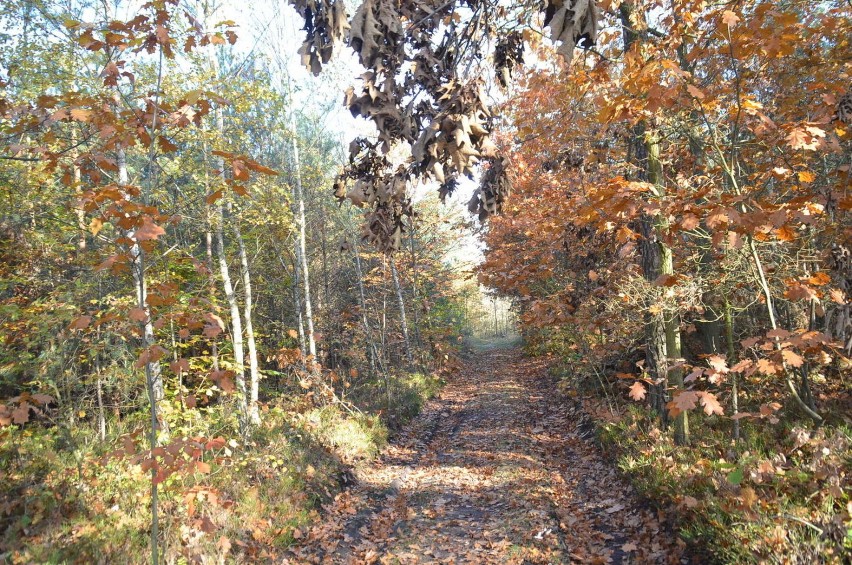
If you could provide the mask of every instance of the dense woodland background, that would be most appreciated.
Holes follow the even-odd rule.
[[[12,0],[0,8],[0,455],[4,478],[0,500],[0,560],[11,562],[270,560],[278,557],[318,519],[320,507],[351,480],[351,467],[373,458],[477,345],[521,333],[525,353],[550,357],[555,390],[582,408],[619,467],[701,555],[720,562],[842,562],[852,550],[850,483],[850,356],[852,349],[850,170],[852,163],[852,9],[848,2],[553,2],[509,5],[486,2],[292,2],[304,21],[287,8],[244,38],[228,3]],[[292,70],[298,56],[318,78]],[[367,119],[349,122],[338,106],[341,97],[352,115]],[[338,53],[347,42],[356,58]]]

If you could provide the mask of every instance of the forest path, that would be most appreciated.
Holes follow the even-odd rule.
[[[520,349],[483,350],[471,356],[463,368],[450,378],[440,394],[399,434],[378,460],[358,471],[356,484],[326,507],[323,521],[313,528],[293,551],[289,563],[380,563],[384,564],[457,563],[531,564],[536,563],[680,563],[680,551],[654,512],[641,506],[629,488],[584,435],[568,405],[560,400],[543,360],[524,358]]]

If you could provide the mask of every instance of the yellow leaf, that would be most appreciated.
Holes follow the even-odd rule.
[[[803,183],[810,183],[815,180],[815,176],[812,172],[808,171],[798,171],[798,177],[799,181]]]
[[[97,236],[104,226],[104,222],[99,218],[93,218],[89,225],[89,229],[93,236]]]
[[[743,109],[748,113],[753,113],[763,108],[763,105],[759,102],[749,98],[743,99],[742,105]]]

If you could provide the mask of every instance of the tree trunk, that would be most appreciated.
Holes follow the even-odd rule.
[[[753,237],[747,235],[747,240],[751,257],[758,275],[758,280],[765,300],[768,318],[770,322],[771,329],[775,330],[778,328],[773,298]],[[814,420],[817,425],[821,424],[823,420],[822,416],[816,411],[814,406],[809,404],[800,394],[793,380],[792,372],[785,362],[783,366],[786,378],[787,385],[794,400],[805,413]],[[777,338],[775,340],[775,349],[780,350],[781,346]]]
[[[300,267],[296,259],[293,266],[294,272],[293,288],[294,302],[297,324],[297,330],[301,353],[303,361],[307,359],[308,351],[307,341],[305,336],[304,317],[301,298],[301,278],[299,272]]]
[[[362,315],[362,322],[369,348],[368,353],[371,372],[375,376],[377,373],[377,365],[379,362],[377,349],[373,337],[373,333],[368,319],[362,272],[361,266],[359,249],[357,243],[357,239],[355,239],[353,248],[355,261],[357,282],[359,293],[359,303]]]
[[[211,220],[208,209],[205,214],[207,217],[207,228],[205,232],[205,245],[208,270],[210,274],[209,291],[209,298],[211,306],[216,304],[215,287],[213,251],[213,237],[211,229]],[[217,338],[213,336],[211,346],[212,367],[214,371],[219,371],[219,365],[218,342]],[[206,169],[205,171],[205,188],[209,188],[209,183],[207,179]],[[206,145],[205,147],[205,163],[206,161]]]
[[[86,222],[86,213],[82,206],[77,205],[75,211],[79,232],[77,247],[78,251],[82,252],[86,250],[87,246],[87,240],[88,230]],[[72,164],[73,174],[74,190],[77,195],[82,194],[81,187],[82,180],[80,167],[76,162],[77,151],[75,150],[72,156],[73,166]],[[72,146],[76,146],[77,142],[77,137],[76,130],[72,128],[71,135],[71,142]]]
[[[103,389],[101,368],[100,359],[100,353],[98,353],[95,358],[96,384],[98,415],[98,423],[99,437],[102,443],[106,441],[106,431],[105,412],[103,398]]]
[[[663,308],[663,328],[665,333],[666,351],[665,372],[659,374],[659,378],[664,378],[670,389],[682,390],[684,383],[684,372],[682,366],[682,357],[680,327],[680,315],[675,308]],[[648,181],[656,185],[659,197],[663,197],[665,193],[664,179],[660,157],[659,138],[655,131],[646,133]],[[657,251],[660,259],[660,273],[650,272],[644,274],[649,281],[654,280],[659,276],[674,274],[672,249],[662,241],[659,235],[665,232],[668,227],[664,217],[658,214],[653,220]],[[689,434],[688,413],[682,410],[675,418],[675,440],[678,445],[689,444]]]
[[[293,195],[294,217],[296,221],[298,230],[298,237],[295,244],[297,262],[301,272],[300,276],[302,285],[304,313],[307,326],[307,338],[309,354],[312,358],[311,363],[312,372],[317,370],[316,349],[310,287],[309,272],[306,254],[306,242],[305,231],[306,227],[300,155],[299,151],[297,126],[294,108],[291,108],[290,117],[292,148],[293,182]]]
[[[670,360],[681,358],[680,317],[676,311],[666,308],[659,314],[649,314],[645,325],[648,350],[648,369],[660,387],[683,388],[683,371],[676,362],[674,367],[670,366]],[[647,281],[654,282],[660,275],[673,274],[672,251],[660,238],[666,227],[664,218],[659,216],[643,217],[640,221],[642,239],[639,246],[642,261],[643,275]],[[648,132],[644,121],[633,127],[629,150],[632,163],[637,167],[639,176],[644,178],[657,187],[658,196],[664,196],[664,182],[659,152],[659,140],[655,132]],[[620,7],[620,17],[624,39],[624,51],[627,52],[641,39],[631,19],[636,8],[626,1]],[[684,410],[675,419],[675,439],[678,444],[686,444],[689,440],[688,417]],[[664,423],[668,420],[665,404],[668,396],[665,388],[652,392],[652,397],[661,409],[660,415]]]
[[[320,310],[320,315],[323,320],[327,319],[327,315],[330,304],[329,276],[327,250],[328,243],[327,238],[326,215],[323,211],[320,220],[321,248],[323,287],[323,306]]]
[[[134,282],[136,297],[136,305],[144,312],[145,318],[141,323],[142,327],[142,340],[143,348],[149,348],[154,345],[155,341],[153,322],[147,300],[147,289],[145,276],[144,251],[138,244],[134,243],[130,248],[131,269]],[[168,434],[167,424],[161,420],[159,412],[159,405],[164,397],[164,388],[161,371],[161,366],[159,361],[145,363],[146,384],[148,391],[151,408],[152,423],[155,429],[155,435],[158,429],[165,434]],[[125,186],[129,184],[129,176],[127,168],[125,151],[122,147],[117,152],[118,180],[120,185]],[[127,232],[128,239],[135,240],[135,232],[131,230]]]
[[[241,433],[246,434],[250,421],[248,417],[248,406],[246,390],[243,341],[243,332],[240,311],[230,275],[224,244],[223,225],[225,221],[224,206],[220,200],[218,206],[219,221],[216,227],[217,252],[220,272],[222,279],[226,300],[229,306],[231,321],[231,330],[234,355],[235,382],[238,393],[239,423]],[[224,164],[219,164],[219,170],[223,170]]]
[[[152,452],[168,434],[167,423],[159,415],[159,405],[165,395],[160,363],[148,360],[145,364],[145,380],[150,406],[150,425],[149,444]],[[145,257],[144,249],[137,243],[133,243],[130,250],[131,270],[134,281],[137,307],[144,313],[144,319],[141,323],[144,349],[150,349],[155,343],[153,322],[147,300]],[[159,491],[156,479],[157,471],[152,466],[150,491],[151,501],[151,560],[154,565],[159,565]],[[121,146],[117,151],[118,182],[123,187],[130,184],[125,151]],[[156,143],[152,143],[149,155],[149,165],[153,160]],[[135,232],[131,230],[127,232],[127,239],[135,242]],[[151,131],[152,138],[156,136],[156,112]],[[144,190],[143,204],[148,205],[148,190]],[[162,70],[162,54],[161,52],[160,71]],[[159,92],[160,81],[158,78],[157,91]]]
[[[382,295],[381,326],[380,338],[381,350],[381,358],[383,363],[388,366],[390,361],[388,344],[387,342],[388,338],[387,333],[387,289],[385,284],[382,284]],[[383,280],[385,276],[383,272]]]
[[[492,298],[493,311],[494,317],[494,334],[495,338],[499,337],[498,330],[497,306],[497,302],[496,298]]]
[[[294,312],[297,324],[297,330],[301,356],[303,361],[307,358],[307,347],[304,328],[303,313],[301,302],[301,289],[298,260],[293,259],[293,279],[291,287],[293,296]],[[284,269],[288,268],[279,253],[279,261]]]
[[[247,389],[245,379],[245,360],[243,338],[243,328],[239,306],[231,278],[225,248],[224,237],[225,209],[222,195],[217,202],[218,222],[216,226],[216,248],[219,264],[219,268],[227,303],[229,307],[231,320],[231,330],[234,355],[235,382],[238,393],[239,426],[241,434],[246,434],[252,422],[249,416]],[[221,104],[217,104],[214,113],[216,129],[222,139],[224,139],[224,114]],[[225,172],[224,160],[220,155],[216,160],[222,187],[224,188],[226,179]],[[213,74],[218,80],[219,66],[212,48],[208,53]],[[205,21],[209,15],[209,7],[205,5],[204,9]]]
[[[235,237],[237,241],[242,272],[244,291],[244,312],[245,328],[249,359],[249,396],[247,404],[247,414],[250,424],[255,425],[260,424],[260,417],[258,407],[259,379],[259,371],[255,335],[253,330],[252,313],[253,304],[251,280],[248,258],[245,246],[239,226],[239,220],[235,218],[234,223]]]
[[[411,369],[414,365],[408,331],[406,316],[405,305],[401,288],[398,275],[393,258],[389,258],[392,276],[399,304],[402,331],[403,335],[405,348],[409,369]]]
[[[422,348],[422,341],[420,333],[419,306],[418,305],[418,284],[419,286],[417,264],[414,241],[414,220],[412,217],[409,236],[412,276],[412,303],[414,338],[418,349]]]
[[[732,308],[726,295],[724,301],[724,326],[727,364],[731,365],[734,361],[735,357]],[[731,403],[732,405],[732,415],[734,415],[732,436],[735,442],[740,439],[740,428],[739,419],[736,417],[738,413],[738,383],[736,371],[730,374],[732,389]]]

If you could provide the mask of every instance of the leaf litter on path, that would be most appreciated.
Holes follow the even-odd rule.
[[[480,563],[490,564],[609,563],[686,563],[681,542],[661,523],[659,514],[641,505],[632,490],[577,428],[577,419],[570,407],[559,399],[544,360],[524,358],[518,350],[498,350],[475,354],[384,452],[380,458],[358,470],[356,484],[325,507],[322,519],[291,550],[285,563],[371,564]]]

